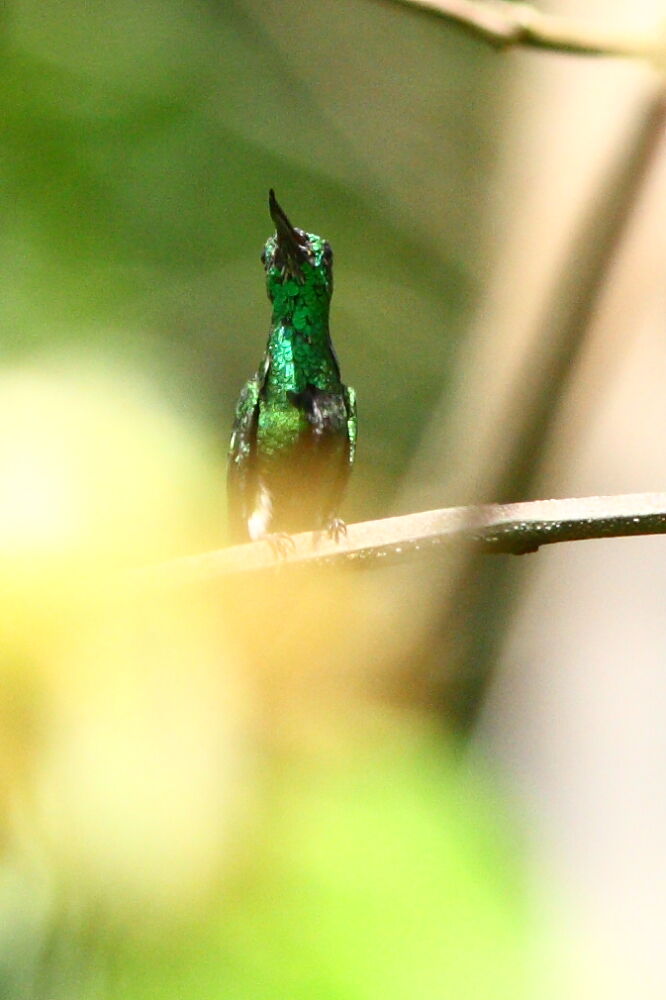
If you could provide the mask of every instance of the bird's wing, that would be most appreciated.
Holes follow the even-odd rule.
[[[344,523],[338,518],[338,511],[350,476],[356,448],[357,426],[356,393],[352,387],[343,387],[343,395],[345,411],[346,447],[338,452],[337,467],[328,502],[323,512],[323,524],[338,537],[340,526],[344,527]]]
[[[350,466],[353,464],[356,450],[357,430],[357,414],[356,395],[355,390],[351,387],[347,386],[344,390],[344,395],[347,418],[348,454],[348,461]]]
[[[228,523],[230,535],[234,541],[247,540],[247,522],[256,486],[256,436],[259,408],[259,401],[263,380],[259,372],[244,385],[237,403],[228,456],[227,481]]]

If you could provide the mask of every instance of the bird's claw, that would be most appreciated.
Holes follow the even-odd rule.
[[[332,517],[327,523],[325,529],[327,535],[337,543],[339,543],[341,539],[347,535],[347,526],[344,520],[338,517]]]

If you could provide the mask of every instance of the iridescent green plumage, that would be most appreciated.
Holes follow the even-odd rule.
[[[329,333],[329,308],[333,287],[331,246],[321,237],[292,227],[271,190],[268,204],[277,232],[267,240],[262,256],[272,314],[266,353],[255,376],[246,383],[238,400],[230,446],[228,475],[229,517],[234,536],[259,538],[268,534],[322,528],[339,531],[342,523],[336,515],[355,454],[357,426],[355,392],[343,384]]]

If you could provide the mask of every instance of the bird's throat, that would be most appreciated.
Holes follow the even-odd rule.
[[[302,393],[309,384],[328,391],[336,391],[340,385],[338,366],[333,352],[327,325],[323,327],[311,327],[305,332],[284,323],[279,323],[272,329],[268,343],[268,351],[270,362],[264,394],[268,399],[280,397],[286,399],[287,393]]]

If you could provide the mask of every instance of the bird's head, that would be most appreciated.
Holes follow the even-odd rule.
[[[267,240],[261,257],[266,273],[268,296],[274,304],[286,295],[293,298],[301,297],[330,300],[333,288],[332,264],[333,256],[330,244],[320,236],[293,227],[271,189],[269,193],[269,211],[277,231]]]

